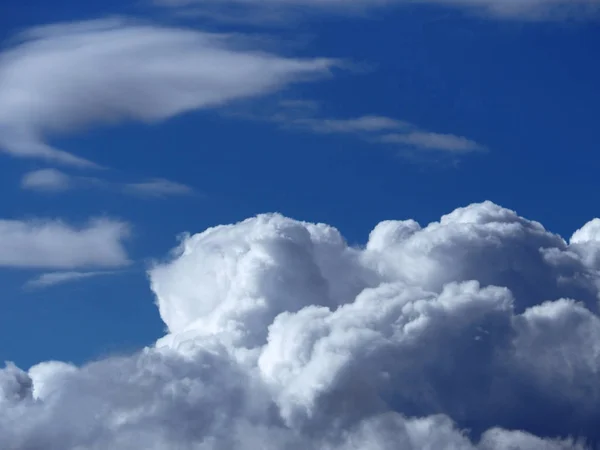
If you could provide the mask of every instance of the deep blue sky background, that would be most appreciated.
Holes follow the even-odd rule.
[[[42,360],[59,359],[78,363],[109,353],[125,351],[150,343],[164,332],[143,270],[150,258],[164,258],[181,231],[199,232],[210,226],[237,221],[261,212],[277,211],[302,220],[327,222],[339,228],[351,243],[365,243],[370,230],[381,220],[413,218],[424,224],[457,207],[487,199],[508,207],[566,237],[600,212],[595,196],[599,188],[598,121],[600,114],[600,29],[595,23],[535,23],[484,19],[437,7],[398,7],[364,20],[324,16],[286,28],[267,30],[274,37],[297,43],[284,49],[290,55],[340,57],[372,65],[371,71],[341,74],[330,80],[291,88],[279,97],[319,101],[324,115],[340,118],[374,114],[407,120],[429,130],[466,136],[489,147],[488,154],[467,155],[456,165],[408,162],[392,147],[366,143],[352,136],[320,135],[282,130],[270,123],[232,118],[212,111],[187,114],[155,126],[139,125],[97,129],[54,143],[130,176],[163,177],[192,186],[205,195],[152,201],[110,193],[74,192],[55,197],[20,191],[18,183],[24,171],[47,166],[38,162],[0,156],[1,218],[62,217],[78,222],[101,213],[133,222],[135,234],[128,247],[137,265],[126,274],[83,281],[36,292],[23,292],[21,285],[32,273],[1,268],[0,360],[11,360],[24,367]],[[54,2],[5,0],[0,6],[0,37],[4,42],[16,32],[31,25],[102,17],[107,14],[124,14],[168,20],[160,11],[114,1],[88,3],[60,0]],[[202,27],[201,22],[187,21],[186,25]],[[230,29],[211,24],[210,29]]]

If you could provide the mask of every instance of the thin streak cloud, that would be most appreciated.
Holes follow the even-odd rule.
[[[356,117],[344,118],[323,117],[319,113],[319,106],[317,102],[288,100],[279,102],[275,112],[241,113],[233,113],[238,117],[271,122],[287,130],[295,130],[318,134],[328,134],[351,135],[370,143],[392,145],[408,151],[408,155],[424,151],[457,156],[477,152],[485,152],[489,150],[486,146],[466,137],[450,133],[442,133],[424,129],[408,121],[377,114],[368,114]]]
[[[381,136],[380,141],[384,143],[397,144],[405,145],[426,150],[432,150],[445,151],[457,153],[467,153],[479,151],[485,151],[484,147],[476,142],[465,137],[448,134],[420,131],[412,131],[406,134],[390,134]]]
[[[69,190],[86,188],[84,189],[108,190],[117,193],[150,198],[162,198],[176,196],[189,196],[198,194],[193,188],[184,184],[159,178],[135,182],[116,182],[96,177],[71,175],[56,169],[40,169],[26,173],[21,179],[21,189],[32,191],[53,194],[63,193]]]
[[[115,274],[117,272],[107,271],[84,272],[70,271],[65,272],[57,272],[43,273],[28,281],[23,287],[27,290],[37,290],[74,282],[97,277],[111,275]]]

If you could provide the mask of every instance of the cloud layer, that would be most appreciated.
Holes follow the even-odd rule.
[[[161,315],[170,333],[138,354],[106,359],[80,367],[48,361],[25,372],[10,364],[0,372],[0,447],[17,450],[148,449],[352,449],[557,450],[580,449],[600,442],[597,424],[600,417],[600,320],[598,316],[600,249],[598,220],[586,224],[569,242],[507,209],[487,202],[460,208],[423,228],[413,220],[385,221],[376,226],[364,248],[349,247],[336,229],[323,224],[310,224],[275,215],[262,215],[234,225],[216,227],[185,238],[168,260],[153,267],[149,275]]]
[[[129,235],[129,225],[120,221],[109,219],[95,219],[83,227],[76,227],[57,220],[39,220],[26,221],[12,220],[0,220],[0,267],[63,269],[102,267],[120,267],[130,263],[124,245],[124,241]]]
[[[23,34],[15,44],[0,54],[0,147],[14,156],[43,158],[81,166],[94,166],[91,162],[52,147],[46,143],[45,138],[90,126],[125,121],[156,122],[196,109],[218,107],[233,101],[266,94],[292,83],[327,74],[334,62],[328,59],[292,59],[250,48],[249,40],[239,36],[215,34],[113,20],[106,20],[49,26],[33,29]]]

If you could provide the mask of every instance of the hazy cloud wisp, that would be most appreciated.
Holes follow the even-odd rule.
[[[259,114],[250,115],[250,117],[271,121],[286,129],[293,129],[321,134],[342,134],[355,135],[369,142],[383,144],[390,144],[418,151],[432,151],[450,154],[463,154],[475,152],[484,152],[488,150],[485,146],[465,137],[447,133],[441,133],[425,130],[410,122],[381,115],[373,114],[350,118],[339,118],[323,117],[318,115],[318,104],[311,102],[288,101],[279,103],[279,109],[277,113],[263,115]]]
[[[183,184],[163,179],[156,178],[148,181],[135,183],[127,183],[123,185],[124,191],[134,195],[154,197],[176,196],[185,195],[190,195],[194,193],[194,190],[190,187]]]
[[[380,137],[380,141],[385,143],[405,145],[426,150],[434,150],[458,153],[467,153],[486,150],[483,146],[474,141],[464,137],[451,134],[447,134],[423,131],[411,131],[405,134],[388,134]]]
[[[114,182],[95,177],[70,175],[62,171],[55,169],[41,169],[26,173],[22,178],[21,183],[21,188],[26,190],[56,194],[72,189],[79,188],[93,188],[113,191],[130,195],[145,197],[156,197],[181,196],[191,195],[195,194],[195,190],[187,185],[159,178],[152,179],[144,181],[124,183]]]
[[[41,289],[63,284],[70,283],[86,279],[115,274],[115,272],[109,271],[80,272],[76,271],[67,271],[65,272],[57,272],[43,273],[28,281],[25,285],[25,289]]]
[[[58,170],[49,168],[47,169],[42,169],[29,172],[22,177],[21,186],[23,189],[37,191],[50,192],[54,193],[66,191],[72,187],[72,177]]]

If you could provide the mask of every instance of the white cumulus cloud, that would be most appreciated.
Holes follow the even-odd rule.
[[[328,73],[334,62],[329,59],[293,59],[251,48],[250,41],[241,36],[217,34],[116,20],[103,20],[41,27],[29,30],[0,54],[0,148],[15,156],[44,158],[75,165],[90,166],[94,164],[82,158],[51,147],[45,139],[61,133],[70,132],[89,126],[127,121],[156,122],[197,109],[218,107],[233,101],[267,94],[294,82],[305,81]]]
[[[16,220],[0,220],[0,267],[63,269],[69,269],[87,267],[119,267],[129,264],[129,259],[123,242],[129,235],[129,225],[121,221],[103,218],[90,221],[87,225],[77,227],[58,220],[48,220],[44,219],[24,221]]]
[[[487,201],[458,209],[425,227],[412,220],[389,220],[376,225],[364,247],[350,247],[335,228],[267,214],[186,237],[168,259],[149,270],[150,282],[169,334],[137,354],[104,359],[79,367],[54,361],[44,362],[25,371],[9,363],[0,373],[0,447],[16,450],[185,449],[411,450],[434,449],[475,450],[592,450],[600,441],[597,424],[600,419],[600,319],[598,315],[600,264],[591,255],[600,253],[593,220],[576,233],[570,243],[537,223]]]

